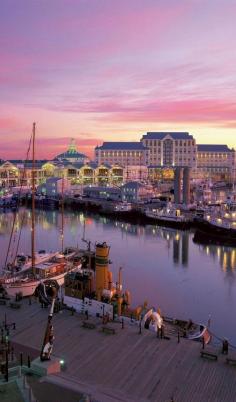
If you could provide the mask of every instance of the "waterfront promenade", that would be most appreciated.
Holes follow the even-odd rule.
[[[146,330],[139,334],[139,328],[135,325],[126,324],[123,330],[120,323],[109,323],[117,332],[113,335],[103,333],[101,319],[92,319],[96,325],[96,329],[87,329],[82,327],[83,317],[77,314],[71,315],[70,311],[64,310],[54,315],[53,321],[55,337],[53,354],[59,357],[65,361],[65,369],[61,373],[42,380],[73,390],[74,392],[91,394],[95,401],[108,402],[120,401],[129,402],[153,401],[167,402],[172,400],[176,402],[231,402],[236,401],[236,366],[226,365],[225,356],[220,354],[217,361],[200,358],[201,343],[182,339],[178,344],[176,336],[170,334],[170,339],[157,339],[156,334]],[[22,351],[26,358],[28,353],[33,357],[39,353],[45,329],[48,311],[35,302],[31,305],[25,300],[18,312],[7,306],[0,306],[0,317],[1,323],[7,316],[7,322],[16,322],[16,331],[11,331],[10,339],[14,346],[17,356]]]

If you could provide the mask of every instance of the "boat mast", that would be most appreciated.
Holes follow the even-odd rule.
[[[61,208],[61,251],[63,254],[64,250],[64,175],[63,173],[62,182],[62,191]]]
[[[32,143],[32,207],[32,211],[31,230],[31,249],[32,263],[32,268],[34,276],[35,274],[35,135],[36,123],[33,123]]]

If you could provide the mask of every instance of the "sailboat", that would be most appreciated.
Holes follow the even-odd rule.
[[[36,263],[35,242],[35,192],[36,188],[35,183],[35,135],[36,123],[33,124],[32,145],[32,158],[33,162],[32,167],[32,209],[31,232],[31,268],[21,275],[13,278],[6,279],[2,284],[2,286],[9,296],[14,296],[20,293],[24,297],[33,295],[37,286],[42,282],[50,279],[56,281],[60,287],[64,284],[64,278],[67,273],[76,270],[81,267],[81,262],[77,260],[74,263],[73,258],[76,252],[72,251],[67,253],[57,253],[50,259],[46,261],[42,261],[40,264]],[[63,232],[62,234],[62,249],[63,247]]]

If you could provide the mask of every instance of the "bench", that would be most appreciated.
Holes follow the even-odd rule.
[[[19,309],[21,307],[21,303],[13,302],[11,302],[10,305],[11,308],[15,309]]]
[[[113,328],[107,326],[103,326],[102,328],[102,332],[109,334],[115,334],[116,332],[117,331]]]
[[[96,325],[92,322],[87,321],[83,321],[82,323],[82,327],[90,329],[95,329],[96,327]]]
[[[0,305],[6,305],[6,300],[2,299],[0,299]]]
[[[206,350],[204,349],[200,351],[201,357],[204,358],[212,359],[217,360],[218,358],[218,357],[215,351],[214,352],[212,351]]]
[[[226,363],[229,364],[236,365],[236,356],[234,355],[232,356],[228,355],[230,356],[226,357]]]

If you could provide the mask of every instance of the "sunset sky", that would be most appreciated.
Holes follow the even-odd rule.
[[[232,147],[236,146],[236,0],[1,0],[0,5],[0,158],[24,158],[33,120],[37,122],[37,158],[50,158],[66,149],[71,136],[76,139],[79,150],[92,156],[94,146],[105,140],[115,141],[119,140],[136,141],[147,131],[187,131],[194,135],[198,143],[226,143]]]

